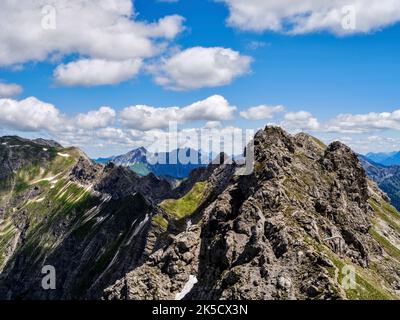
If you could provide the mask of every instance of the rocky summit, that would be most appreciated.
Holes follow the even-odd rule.
[[[12,137],[0,138],[0,299],[7,299],[318,299],[400,299],[400,214],[389,203],[389,198],[367,176],[356,154],[345,145],[335,142],[328,146],[306,134],[290,135],[277,127],[268,126],[254,137],[254,172],[245,176],[238,175],[241,166],[229,160],[196,169],[177,187],[153,174],[142,177],[128,169],[112,164],[95,164],[76,148],[65,148],[54,142],[41,140],[33,141]],[[56,289],[46,291],[42,285],[44,266],[52,266],[56,271]]]

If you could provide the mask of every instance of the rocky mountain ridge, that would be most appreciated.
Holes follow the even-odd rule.
[[[188,299],[387,299],[398,297],[399,283],[399,255],[393,249],[398,247],[398,213],[387,204],[385,196],[367,178],[355,154],[347,147],[339,143],[334,143],[327,147],[317,140],[303,133],[293,137],[278,128],[268,127],[255,136],[256,171],[250,176],[236,177],[230,167],[218,168],[224,172],[230,172],[215,197],[199,209],[189,220],[190,227],[175,235],[171,244],[153,253],[144,264],[129,273],[114,285],[106,289],[104,299],[172,299],[182,296],[183,288],[191,287],[183,298]],[[357,281],[355,287],[348,288],[342,284],[346,267],[354,271]]]

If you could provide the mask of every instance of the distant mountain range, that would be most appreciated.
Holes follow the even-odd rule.
[[[396,165],[400,165],[400,151],[394,151],[396,152],[384,153],[369,153],[365,155],[365,157],[374,162],[382,165],[389,166]]]
[[[400,166],[398,165],[385,166],[372,160],[365,156],[359,155],[359,158],[366,172],[367,176],[377,183],[381,190],[387,193],[391,201],[392,205],[399,209],[400,209]]]
[[[145,176],[153,172],[156,176],[177,179],[183,179],[188,177],[192,170],[202,167],[206,167],[210,160],[210,156],[194,149],[186,148],[177,149],[170,152],[152,154],[143,147],[142,147],[131,150],[127,153],[122,155],[95,159],[96,163],[104,164],[110,162],[120,166],[128,167],[133,171],[141,176]],[[191,160],[189,164],[180,160],[181,156]],[[155,159],[162,159],[162,161],[155,161]]]

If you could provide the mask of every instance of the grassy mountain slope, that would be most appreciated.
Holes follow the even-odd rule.
[[[135,184],[129,189],[129,183],[137,182],[142,188],[151,188],[153,182],[160,188],[160,181],[152,181],[150,177],[141,183],[136,175],[127,170],[95,165],[78,149],[57,147],[47,149],[31,140],[7,139],[1,150],[2,161],[1,166],[9,169],[4,181],[0,202],[0,298],[31,298],[48,299],[96,297],[104,286],[113,282],[127,270],[140,261],[143,253],[156,245],[153,234],[161,232],[158,228],[153,228],[150,222],[151,216],[159,213],[159,209],[154,207],[152,203],[134,190]],[[57,286],[62,289],[55,291],[44,291],[41,287],[41,268],[46,265],[53,265],[57,271]],[[107,194],[107,190],[115,191],[115,194]],[[118,190],[122,188],[126,193]]]
[[[185,195],[179,199],[168,199],[163,201],[160,205],[170,216],[179,219],[189,216],[195,212],[198,208],[204,198],[205,198],[207,190],[207,186],[206,182],[197,182],[191,190]]]

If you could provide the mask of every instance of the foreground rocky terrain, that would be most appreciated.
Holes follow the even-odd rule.
[[[254,142],[255,163],[253,175],[245,176],[235,174],[242,168],[234,163],[225,163],[197,169],[177,188],[151,174],[142,178],[127,169],[110,164],[106,166],[93,164],[79,149],[65,149],[50,142],[24,140],[14,137],[2,138],[0,146],[1,189],[0,210],[0,299],[245,299],[399,299],[400,292],[400,215],[388,202],[387,196],[367,177],[356,155],[346,146],[337,142],[327,146],[307,134],[290,135],[276,127],[268,127],[256,134]],[[41,286],[43,265],[53,265],[57,271],[57,289],[45,291]]]

